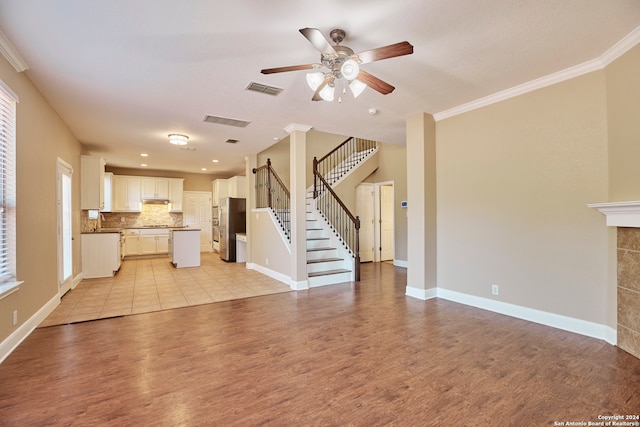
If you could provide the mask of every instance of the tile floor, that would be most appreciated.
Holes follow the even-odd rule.
[[[112,278],[83,279],[77,287],[66,294],[57,308],[41,323],[40,327],[78,322],[118,316],[136,314],[181,307],[290,291],[290,287],[256,271],[246,269],[245,263],[227,263],[221,260],[218,253],[201,253],[201,267],[174,269],[168,257],[125,260],[117,274]]]

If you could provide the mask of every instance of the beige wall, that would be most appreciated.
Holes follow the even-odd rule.
[[[271,160],[272,167],[287,189],[290,189],[290,166],[289,162],[290,156],[290,137],[287,136],[262,152],[257,155],[257,167],[260,167],[266,164],[268,158]]]
[[[221,177],[215,175],[186,173],[172,171],[126,168],[120,168],[106,165],[105,171],[112,172],[116,175],[144,176],[151,177],[176,178],[184,178],[184,191],[212,191],[212,181]]]
[[[400,201],[407,201],[407,189],[406,146],[381,143],[378,147],[380,152],[379,157],[379,168],[365,180],[365,182],[376,183],[393,182],[394,193],[395,245],[395,260],[407,261],[407,208],[400,208]]]
[[[586,207],[587,203],[599,202],[608,200],[607,124],[605,72],[598,71],[486,107],[437,122],[438,264],[438,285],[442,288],[491,299],[491,283],[500,285],[500,301],[615,327],[609,314],[615,310],[615,302],[609,300],[608,232],[601,214]]]
[[[631,201],[640,200],[640,169],[638,165],[640,155],[640,43],[624,55],[606,67],[608,133],[609,142],[610,198],[602,201]]]
[[[0,343],[56,295],[58,291],[57,277],[56,194],[56,163],[58,156],[71,165],[74,171],[72,183],[73,229],[73,274],[75,278],[81,271],[80,248],[80,144],[63,121],[33,85],[24,73],[17,73],[0,54],[0,79],[18,95],[17,120],[17,279],[25,282],[18,291],[0,301]],[[11,326],[12,310],[18,310],[18,326]]]

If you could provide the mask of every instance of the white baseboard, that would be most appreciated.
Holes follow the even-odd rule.
[[[540,324],[560,329],[603,340],[612,345],[617,345],[617,332],[615,329],[605,325],[530,308],[476,296],[466,294],[441,288],[437,288],[437,297],[451,301],[502,314]],[[412,296],[409,292],[407,287],[407,295]]]
[[[408,286],[406,288],[406,295],[415,298],[425,300],[431,299],[437,297],[437,288],[423,289],[416,288]]]
[[[60,297],[57,293],[52,299],[48,301],[45,305],[19,327],[8,337],[0,344],[0,363],[6,359],[18,345],[26,339],[33,331],[60,303]]]
[[[71,289],[75,289],[78,284],[83,280],[83,273],[81,272],[72,280]]]
[[[301,281],[297,282],[292,280],[289,276],[267,268],[258,264],[252,263],[246,263],[246,268],[249,269],[255,270],[287,285],[293,290],[302,290],[309,289],[308,281]]]
[[[400,260],[394,259],[393,261],[393,265],[396,266],[406,268],[408,268],[408,262],[405,260]]]

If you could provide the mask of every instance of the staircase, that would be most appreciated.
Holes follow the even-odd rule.
[[[314,200],[314,186],[307,190],[307,269],[309,286],[314,287],[351,281],[356,280],[355,267],[356,255],[336,230],[329,220],[317,207],[317,200],[323,196],[317,193]],[[326,182],[334,189],[342,180],[346,178],[357,168],[363,165],[378,150],[373,147],[360,151],[356,151],[345,156],[340,162],[336,162],[323,175]],[[365,173],[365,177],[377,168],[377,160],[374,165],[370,165]]]
[[[314,287],[351,281],[353,280],[353,262],[351,257],[335,238],[335,233],[331,232],[330,227],[314,207],[313,191],[311,187],[307,192],[306,227],[307,271],[309,286]]]
[[[314,167],[322,177],[322,185],[315,184],[307,189],[306,204],[306,253],[308,282],[309,288],[358,280],[356,266],[360,259],[354,246],[353,233],[345,238],[344,231],[338,232],[340,227],[333,224],[335,217],[327,209],[330,193],[353,173],[358,170],[357,179],[362,180],[377,168],[378,164],[376,143],[372,141],[353,138],[349,138],[319,161],[314,158]],[[290,196],[286,187],[271,167],[271,162],[267,159],[267,164],[253,170],[256,175],[256,208],[268,208],[273,212],[276,223],[288,242],[291,242],[291,221]],[[335,202],[329,202],[333,209]],[[347,181],[344,185],[352,185]]]

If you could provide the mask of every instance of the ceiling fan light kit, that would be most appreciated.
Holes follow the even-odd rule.
[[[170,144],[181,146],[187,145],[189,137],[185,135],[181,134],[169,134],[168,136]]]
[[[317,49],[321,52],[321,64],[307,64],[266,69],[260,70],[264,74],[313,69],[314,71],[307,74],[306,79],[308,85],[314,92],[312,100],[317,101],[322,100],[331,101],[335,100],[335,87],[337,82],[345,94],[347,84],[354,96],[358,97],[368,86],[384,95],[392,92],[395,88],[391,85],[372,75],[360,69],[360,65],[376,61],[414,53],[413,46],[406,41],[358,53],[348,47],[340,45],[346,35],[345,30],[335,29],[330,32],[330,38],[335,44],[333,45],[324,37],[320,30],[313,28],[303,28],[298,31]],[[316,71],[320,67],[325,67],[327,71]],[[339,95],[338,102],[343,101]],[[348,83],[343,83],[345,79]]]

